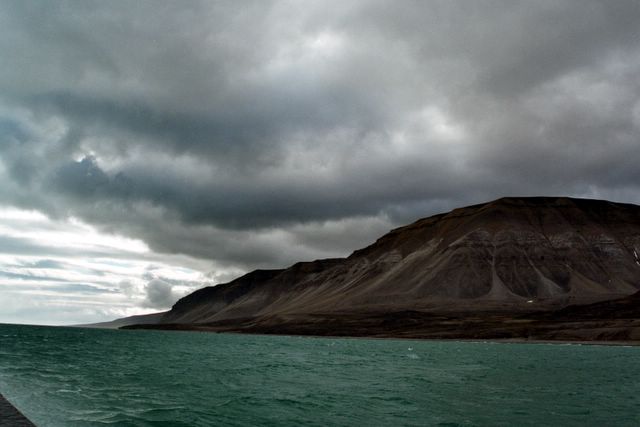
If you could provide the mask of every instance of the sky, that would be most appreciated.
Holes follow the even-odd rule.
[[[47,324],[87,323],[168,309],[178,298],[200,287],[223,283],[255,268],[283,268],[297,261],[343,256],[369,244],[392,228],[457,207],[507,196],[554,195],[595,198],[640,204],[640,3],[634,0],[444,1],[309,0],[301,1],[68,1],[4,0],[0,6],[0,322]]]

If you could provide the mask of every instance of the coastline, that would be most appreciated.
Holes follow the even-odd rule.
[[[386,334],[366,335],[330,334],[305,333],[279,332],[270,331],[266,332],[236,329],[223,329],[201,325],[181,325],[170,324],[166,325],[131,325],[117,328],[121,330],[148,330],[172,332],[189,332],[212,333],[241,335],[272,336],[301,337],[335,339],[395,340],[443,342],[493,343],[500,344],[531,344],[609,346],[640,347],[640,340],[606,340],[598,339],[590,340],[568,339],[545,339],[521,337],[500,338],[482,337],[435,337]]]
[[[568,345],[603,346],[626,347],[640,347],[640,341],[635,340],[629,341],[610,341],[594,340],[590,341],[570,340],[552,340],[517,338],[491,338],[485,339],[463,338],[431,338],[396,336],[359,336],[337,335],[286,334],[228,331],[210,331],[193,329],[195,330],[182,330],[184,332],[203,332],[228,334],[266,336],[306,337],[313,338],[337,339],[372,340],[391,340],[414,341],[437,342],[487,343],[502,344],[529,344],[552,345]],[[180,331],[180,330],[168,330],[164,331]]]
[[[0,393],[0,427],[35,427],[35,425],[29,420],[14,406]]]
[[[164,323],[128,325],[121,329],[187,330],[209,332],[230,332],[247,334],[375,338],[410,339],[449,341],[462,341],[520,343],[594,344],[640,346],[640,319],[637,315],[637,298],[627,299],[585,306],[571,307],[552,312],[444,312],[440,313],[409,310],[396,312],[343,312],[276,315],[227,319],[204,323]]]

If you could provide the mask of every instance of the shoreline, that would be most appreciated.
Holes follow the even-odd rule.
[[[438,337],[433,337],[381,335],[344,335],[292,333],[262,332],[255,331],[218,329],[204,326],[186,327],[183,324],[176,328],[169,327],[158,327],[158,325],[130,325],[130,326],[118,328],[118,330],[147,330],[171,332],[191,332],[225,334],[243,335],[264,336],[303,337],[313,338],[336,339],[394,340],[419,341],[442,342],[496,343],[497,344],[536,344],[559,345],[617,346],[622,347],[640,347],[640,341],[636,340],[600,340],[540,339],[520,337],[504,338],[474,338],[454,337],[450,338]]]
[[[515,344],[567,345],[609,346],[624,347],[640,347],[640,341],[601,341],[597,340],[591,341],[567,340],[549,340],[518,338],[509,338],[505,339],[497,338],[482,339],[466,338],[431,338],[388,336],[356,336],[334,335],[316,335],[294,334],[259,333],[251,332],[212,331],[200,330],[165,330],[176,332],[209,332],[225,334],[264,336],[305,337],[327,339],[344,339],[367,340],[393,340],[410,341],[441,342],[450,343],[454,342],[469,343]]]
[[[15,427],[37,427],[27,418],[0,393],[0,426]]]
[[[275,316],[263,316],[227,319],[204,323],[174,323],[125,325],[123,329],[187,330],[209,332],[230,332],[247,334],[371,338],[411,339],[446,341],[472,341],[477,342],[591,344],[610,345],[640,345],[640,320],[635,312],[635,303],[630,307],[614,307],[619,312],[614,315],[609,313],[591,312],[592,306],[579,307],[577,314],[576,309],[547,313],[476,312],[472,313],[441,313],[410,311],[391,312],[290,314]],[[588,313],[580,313],[586,309]]]

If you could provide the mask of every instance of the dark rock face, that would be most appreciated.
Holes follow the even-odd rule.
[[[640,290],[640,206],[596,200],[541,198],[504,198],[485,204],[470,206],[420,220],[410,225],[393,230],[368,247],[357,251],[347,258],[298,263],[285,270],[257,270],[227,284],[201,289],[182,299],[161,319],[161,323],[201,324],[239,319],[283,319],[304,316],[358,313],[387,313],[412,311],[436,313],[545,311],[554,310],[573,304],[586,304],[628,296]]]

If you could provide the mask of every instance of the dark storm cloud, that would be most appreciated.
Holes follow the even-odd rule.
[[[343,254],[365,244],[390,227],[449,208],[508,195],[575,195],[640,203],[640,80],[640,3],[633,1],[433,1],[417,2],[366,1],[306,2],[58,2],[8,1],[0,6],[0,56],[11,59],[0,70],[0,198],[5,204],[38,209],[54,217],[76,216],[110,231],[143,239],[157,251],[188,254],[240,268],[281,265],[298,259]]]

